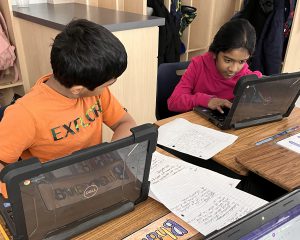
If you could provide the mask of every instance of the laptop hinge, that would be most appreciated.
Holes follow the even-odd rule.
[[[253,120],[248,120],[245,122],[238,122],[232,125],[234,129],[239,129],[251,126],[253,126],[270,122],[277,121],[281,120],[283,118],[282,115],[278,114],[279,115],[270,116],[257,119]]]

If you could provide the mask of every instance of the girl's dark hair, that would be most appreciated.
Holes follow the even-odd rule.
[[[254,27],[250,24],[248,20],[244,19],[234,19],[225,23],[219,30],[216,34],[209,48],[209,51],[217,54],[220,52],[225,52],[233,49],[244,48],[248,50],[250,55],[252,55],[255,49],[256,37],[256,33]]]
[[[51,54],[51,65],[55,79],[61,83],[65,87],[70,88],[75,85],[81,85],[92,91],[97,87],[103,84],[113,78],[117,78],[124,72],[127,67],[127,54],[125,48],[118,38],[113,35],[110,31],[99,25],[84,19],[72,20],[63,30],[63,31],[56,36],[52,45]]]

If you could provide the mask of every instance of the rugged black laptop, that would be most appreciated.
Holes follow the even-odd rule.
[[[286,73],[260,78],[255,75],[250,75],[242,77],[235,86],[234,93],[235,97],[232,103],[232,107],[229,109],[224,109],[224,114],[222,114],[216,110],[213,111],[203,107],[195,107],[194,111],[210,121],[220,128],[223,129],[228,129],[233,128],[238,129],[280,120],[285,117],[289,116],[295,105],[295,103],[299,95],[300,85],[300,72],[295,73]]]
[[[155,150],[157,137],[157,128],[151,124],[144,124],[131,130],[133,134],[129,137],[110,143],[101,144],[75,152],[68,156],[41,164],[38,159],[34,158],[8,165],[1,172],[0,177],[1,181],[6,183],[8,199],[1,197],[0,206],[1,213],[14,239],[56,239],[67,239],[82,232],[95,227],[117,216],[122,215],[134,209],[135,204],[147,199],[150,184],[148,180],[152,155]]]
[[[260,239],[269,240],[298,240],[300,237],[300,189],[297,189],[272,202],[271,202],[229,225],[218,231],[212,233],[205,238],[208,240],[256,240]]]

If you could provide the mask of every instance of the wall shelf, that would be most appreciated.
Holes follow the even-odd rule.
[[[5,89],[14,87],[18,86],[22,86],[23,84],[23,82],[19,82],[19,81],[15,83],[7,82],[7,83],[0,81],[0,89]]]

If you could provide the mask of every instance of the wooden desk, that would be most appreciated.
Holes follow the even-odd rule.
[[[216,155],[212,159],[215,161],[240,175],[247,175],[249,170],[236,161],[236,156],[243,151],[255,146],[255,143],[260,140],[264,139],[277,133],[299,124],[300,124],[300,108],[295,108],[289,117],[279,121],[261,125],[245,128],[237,130],[225,130],[224,132],[233,134],[238,136],[238,139],[234,143],[223,150]],[[160,126],[173,120],[176,118],[183,118],[193,123],[197,124],[217,130],[221,130],[214,125],[194,112],[193,111],[181,114],[165,119],[156,122],[156,125]]]
[[[74,238],[74,240],[106,240],[111,239],[116,240],[120,240],[137,231],[166,215],[170,212],[165,206],[149,197],[147,200],[137,205],[133,211],[126,214],[117,218],[111,220],[93,229]],[[157,151],[168,156],[173,156],[165,151],[161,149],[157,148]],[[204,237],[199,233],[193,237],[188,239],[200,239]],[[0,218],[0,223],[3,227],[5,225],[1,217]],[[0,240],[5,240],[1,233],[0,235]],[[187,239],[185,238],[178,238],[181,239]]]
[[[300,129],[296,129],[298,130],[282,136],[270,142],[257,146],[251,148],[247,150],[242,152],[237,156],[236,161],[251,171],[275,184],[288,191],[291,191],[296,188],[300,186],[300,154],[297,153],[280,146],[281,145],[275,144],[279,141],[290,136],[300,132]]]

